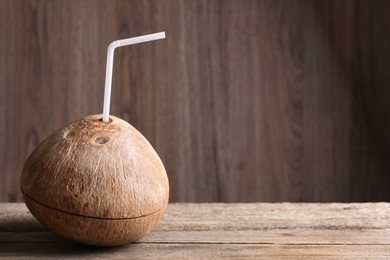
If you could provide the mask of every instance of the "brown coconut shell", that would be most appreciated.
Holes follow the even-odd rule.
[[[78,120],[55,132],[43,141],[33,152],[25,163],[21,178],[21,188],[26,204],[34,216],[44,225],[59,235],[72,240],[88,244],[107,246],[128,244],[140,238],[154,226],[161,218],[168,202],[169,192],[168,178],[164,167],[156,152],[143,135],[128,123],[116,117],[110,116],[110,123],[101,122],[102,115],[92,115]]]

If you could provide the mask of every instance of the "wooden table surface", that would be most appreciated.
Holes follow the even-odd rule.
[[[186,258],[269,258],[301,258],[316,259],[320,258],[351,259],[363,258],[390,259],[390,203],[363,203],[347,204],[333,203],[327,204],[299,203],[261,203],[239,204],[170,204],[162,220],[155,230],[137,242],[127,246],[111,248],[101,248],[76,244],[62,239],[47,230],[36,221],[22,203],[0,203],[0,258],[25,258],[29,257],[44,258],[105,258],[114,259],[165,258],[169,259]]]

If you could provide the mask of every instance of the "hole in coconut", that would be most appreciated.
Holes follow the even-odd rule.
[[[100,144],[104,144],[108,142],[109,140],[109,138],[107,137],[98,137],[97,139],[96,137],[95,143]]]
[[[97,120],[104,123],[111,123],[113,120],[110,118],[109,117],[109,122],[103,122],[103,118],[101,118]]]
[[[65,138],[70,139],[74,137],[75,137],[76,133],[75,131],[68,131],[70,132],[66,133]]]

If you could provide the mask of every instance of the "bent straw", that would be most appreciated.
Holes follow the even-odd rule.
[[[109,122],[110,99],[111,95],[112,76],[113,68],[114,52],[117,47],[125,46],[145,42],[157,40],[165,38],[165,32],[156,33],[135,37],[114,41],[109,44],[107,51],[106,77],[105,80],[104,100],[103,109],[103,122]]]

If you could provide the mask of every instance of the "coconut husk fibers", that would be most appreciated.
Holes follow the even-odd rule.
[[[110,246],[128,244],[140,238],[154,226],[161,218],[168,202],[169,192],[169,185],[165,169],[158,155],[143,135],[128,123],[114,116],[110,116],[110,122],[106,123],[101,121],[102,115],[92,115],[78,120],[55,132],[43,141],[33,152],[27,160],[22,171],[21,182],[21,189],[27,206],[33,215],[44,225],[57,234],[71,240],[93,245]]]

